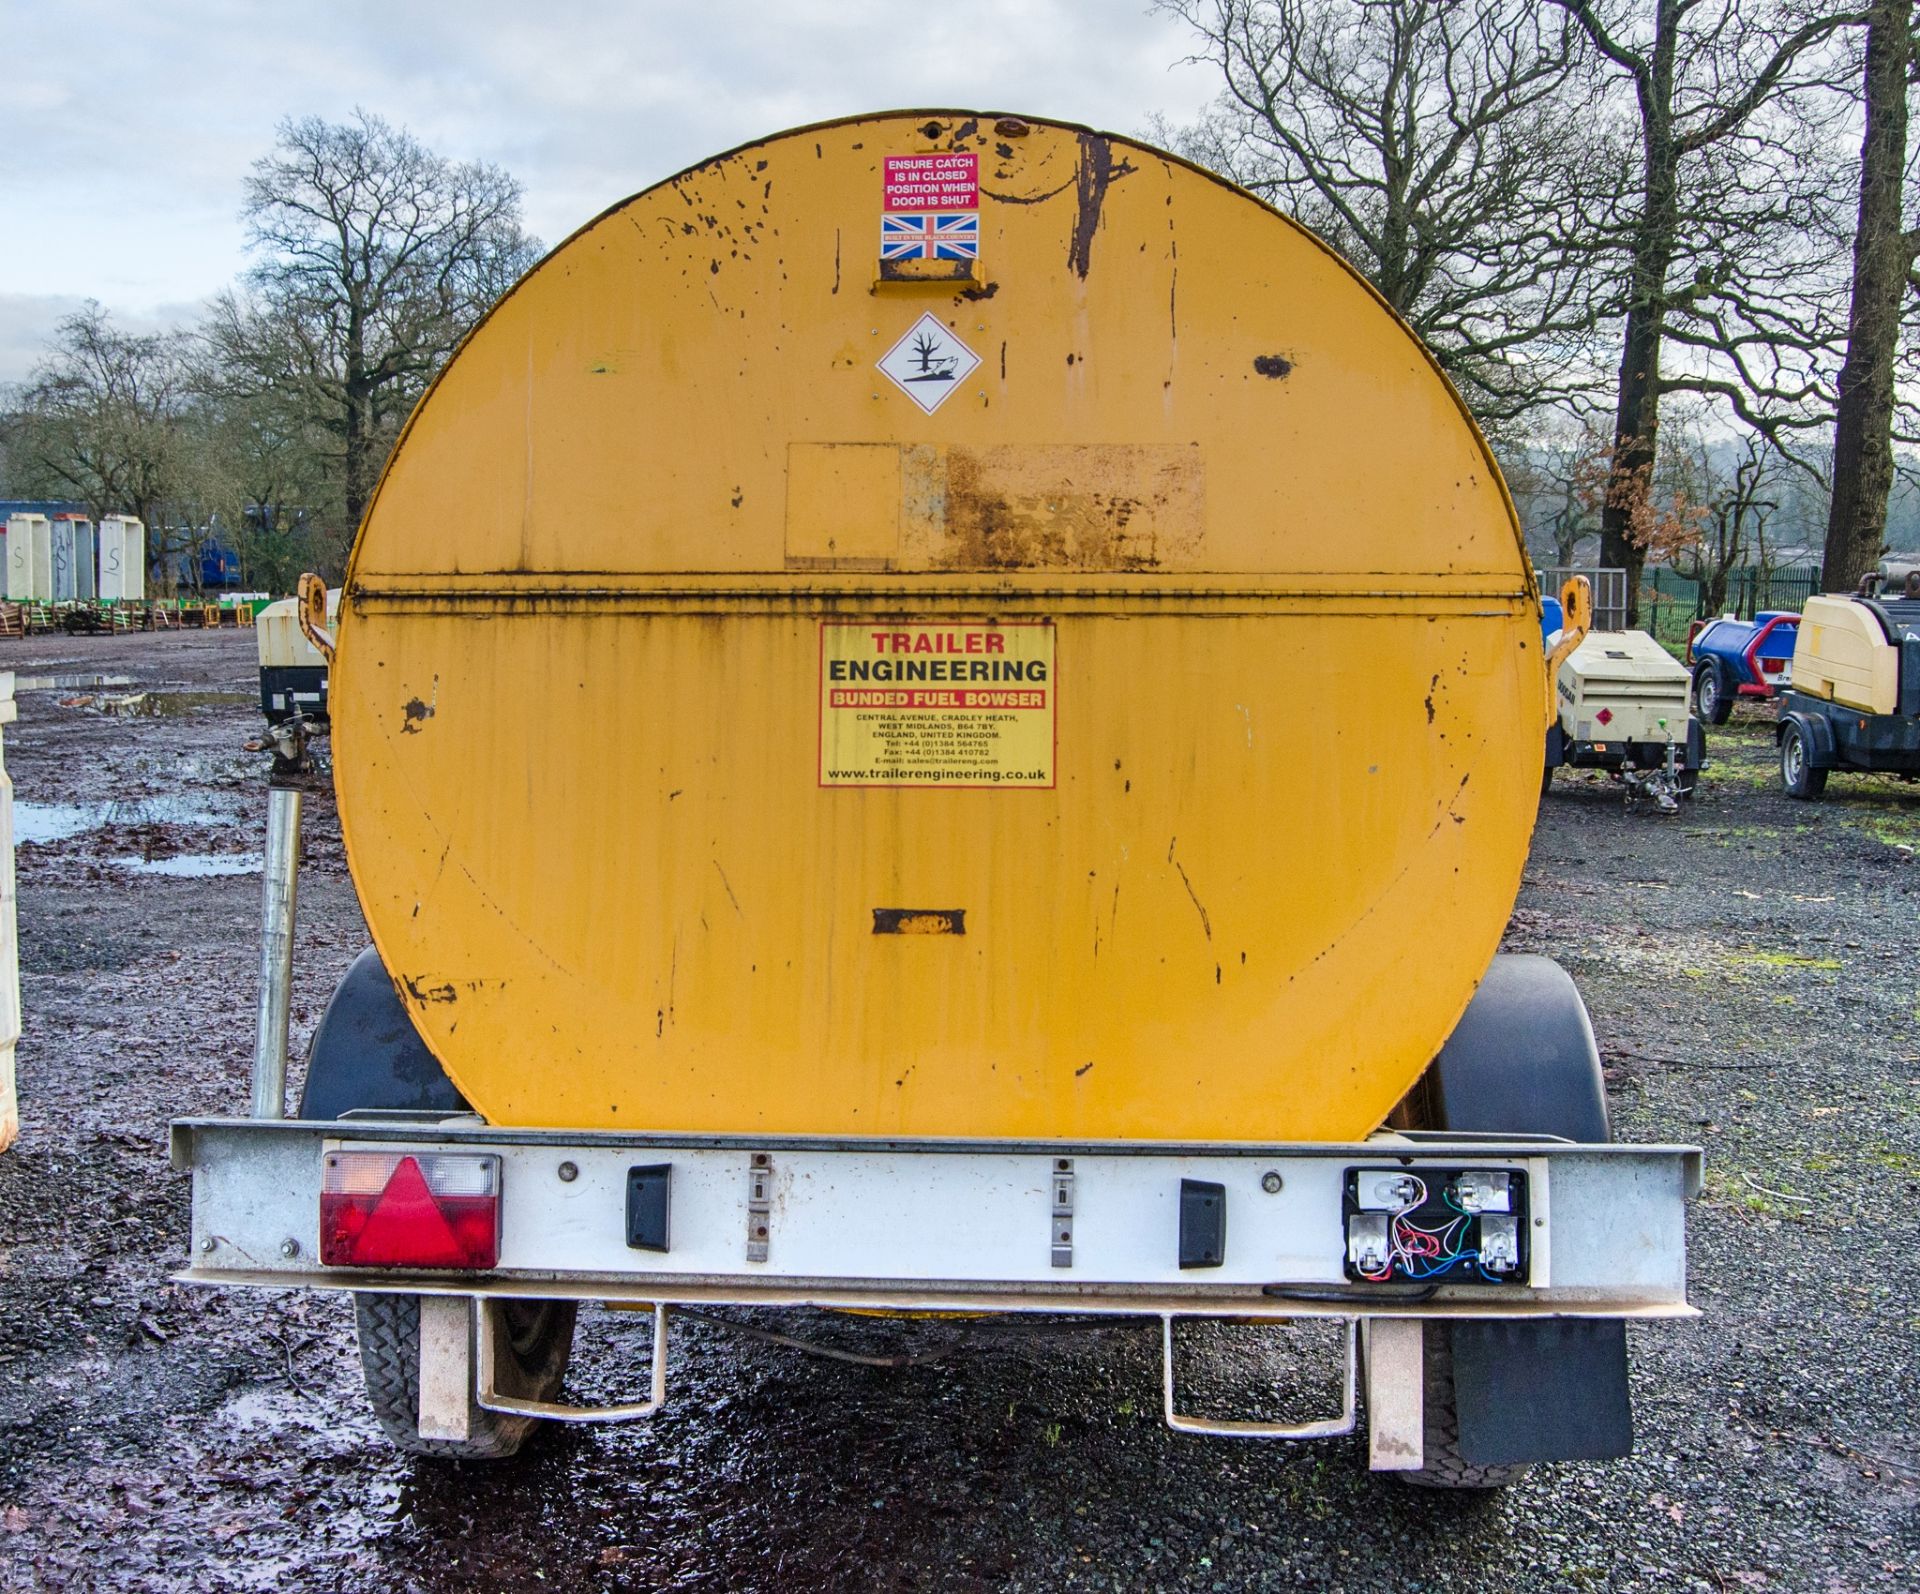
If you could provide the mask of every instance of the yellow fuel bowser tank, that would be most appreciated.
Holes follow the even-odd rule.
[[[410,419],[358,535],[339,616],[331,695],[339,813],[366,922],[422,1036],[470,1102],[500,1125],[861,1136],[1336,1140],[1372,1130],[1433,1059],[1487,968],[1513,905],[1536,808],[1545,707],[1538,602],[1511,502],[1482,436],[1420,342],[1332,249],[1250,195],[1164,153],[1064,124],[922,111],[831,122],[742,147],[618,204],[557,248],[473,332]]]

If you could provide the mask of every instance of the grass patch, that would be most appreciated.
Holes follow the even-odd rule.
[[[1844,821],[1849,827],[1863,832],[1887,847],[1913,849],[1920,848],[1920,814],[1890,811],[1854,817],[1850,816]]]
[[[1728,955],[1728,962],[1779,968],[1804,968],[1837,971],[1844,966],[1839,959],[1828,957],[1815,957],[1789,952],[1770,952],[1750,948]]]
[[[1780,1188],[1775,1180],[1758,1178],[1724,1164],[1709,1163],[1703,1181],[1703,1199],[1726,1208],[1776,1220],[1805,1221],[1811,1214],[1813,1199],[1798,1192]]]

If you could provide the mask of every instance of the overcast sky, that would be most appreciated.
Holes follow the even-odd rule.
[[[437,154],[499,163],[523,182],[527,226],[550,245],[612,202],[731,145],[799,123],[868,110],[931,105],[1018,111],[1138,133],[1155,111],[1186,121],[1214,94],[1208,69],[1177,64],[1190,48],[1182,26],[1149,12],[1149,0],[975,0],[951,5],[863,0],[700,0],[675,5],[609,0],[0,0],[5,112],[0,112],[0,383],[25,377],[57,318],[91,296],[133,327],[182,323],[244,266],[240,181],[285,116],[342,118],[358,105],[406,126]]]

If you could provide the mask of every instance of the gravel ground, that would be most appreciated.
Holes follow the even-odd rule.
[[[1680,818],[1626,812],[1606,782],[1563,774],[1547,801],[1509,945],[1560,957],[1593,1005],[1622,1137],[1703,1142],[1710,1176],[1692,1221],[1697,1320],[1633,1331],[1638,1452],[1623,1464],[1544,1467],[1495,1498],[1432,1496],[1366,1475],[1360,1440],[1289,1448],[1174,1437],[1159,1424],[1154,1339],[1139,1329],[993,1341],[939,1364],[891,1371],[815,1361],[696,1323],[677,1332],[672,1406],[642,1428],[556,1431],[515,1461],[487,1469],[416,1463],[386,1449],[362,1405],[348,1308],[335,1298],[201,1292],[168,1282],[184,1255],[187,1188],[165,1161],[170,1116],[244,1110],[263,823],[250,636],[188,634],[0,643],[0,664],[32,680],[5,746],[27,842],[19,851],[25,1132],[0,1165],[0,1588],[815,1589],[1851,1590],[1920,1588],[1920,1318],[1897,1265],[1915,1239],[1920,1087],[1920,800],[1895,783],[1839,777],[1816,806],[1777,795],[1767,720],[1746,717],[1709,739],[1715,765]],[[1323,1330],[1277,1348],[1255,1329],[1197,1328],[1185,1343],[1197,1401],[1241,1411],[1298,1378],[1289,1409],[1324,1402],[1332,1348]],[[312,803],[302,896],[296,1046],[365,937],[327,803]],[[646,1329],[628,1315],[590,1314],[571,1388],[589,1400],[632,1389]],[[870,1322],[822,1330],[871,1347],[923,1345],[945,1329]]]

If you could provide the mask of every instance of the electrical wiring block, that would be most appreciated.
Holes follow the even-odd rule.
[[[1469,1283],[1522,1284],[1527,1282],[1526,1228],[1527,1182],[1523,1171],[1494,1169],[1425,1169],[1418,1175],[1403,1169],[1354,1168],[1347,1171],[1343,1209],[1346,1237],[1346,1272],[1353,1280],[1374,1283]]]

